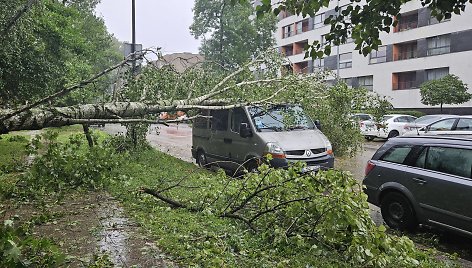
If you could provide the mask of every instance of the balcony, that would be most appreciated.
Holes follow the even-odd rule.
[[[416,88],[418,87],[417,82],[416,71],[412,71],[410,72],[393,73],[392,76],[392,90],[403,90]]]
[[[282,37],[283,39],[286,38],[293,36],[297,35],[296,34],[296,32],[294,31],[285,31],[284,33],[283,31]]]
[[[406,14],[402,14],[400,18],[398,19],[398,23],[394,29],[394,32],[400,32],[413,29],[418,28],[418,12],[417,10],[412,13]]]
[[[416,21],[409,21],[407,22],[402,22],[398,23],[397,27],[397,31],[395,32],[399,32],[414,29],[418,27],[418,22]]]
[[[397,82],[392,84],[392,89],[395,90],[402,90],[416,88],[416,81],[403,81],[401,82]]]
[[[405,51],[397,54],[394,54],[394,59],[395,61],[404,60],[412,59],[417,58],[417,54],[416,51]]]
[[[417,58],[417,42],[415,41],[413,42],[403,43],[399,44],[395,44],[393,47],[393,59],[394,61],[405,60],[416,58]]]

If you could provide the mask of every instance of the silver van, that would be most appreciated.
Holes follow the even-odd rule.
[[[193,124],[192,147],[192,154],[199,166],[217,165],[227,170],[236,171],[244,168],[251,171],[257,168],[264,156],[271,154],[270,165],[274,167],[286,167],[297,160],[306,162],[308,170],[315,170],[321,168],[332,168],[334,164],[334,157],[331,144],[324,134],[317,128],[315,124],[299,105],[284,105],[273,105],[269,107],[249,106],[218,110],[203,110],[199,113],[204,116],[196,119]]]

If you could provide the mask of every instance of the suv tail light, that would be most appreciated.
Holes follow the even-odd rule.
[[[375,165],[370,159],[367,163],[366,167],[365,168],[365,176],[367,176],[372,170],[375,166]]]

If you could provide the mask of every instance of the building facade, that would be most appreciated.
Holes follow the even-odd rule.
[[[355,87],[364,87],[389,98],[395,108],[407,109],[432,108],[422,104],[419,87],[425,81],[440,78],[448,74],[455,74],[470,87],[469,90],[472,94],[472,5],[470,5],[462,15],[453,15],[451,19],[438,22],[431,14],[430,10],[421,6],[421,1],[411,1],[405,4],[400,11],[402,15],[397,26],[389,34],[381,33],[382,44],[377,51],[373,51],[370,55],[364,56],[354,49],[356,45],[350,40],[339,47],[339,56],[337,47],[333,47],[331,55],[317,60],[305,59],[304,46],[317,40],[323,44],[325,34],[329,33],[330,26],[323,23],[326,18],[332,15],[336,15],[335,7],[351,4],[349,0],[331,1],[328,8],[324,8],[317,13],[315,17],[306,18],[281,12],[275,35],[276,42],[280,52],[285,55],[290,63],[287,68],[296,73],[309,73],[324,69],[331,70],[339,74],[340,78],[345,80],[348,85]],[[457,109],[462,113],[472,114],[472,101],[460,105],[444,106]]]

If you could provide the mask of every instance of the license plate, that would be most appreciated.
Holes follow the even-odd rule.
[[[304,173],[310,172],[314,172],[318,171],[321,167],[318,165],[314,165],[316,166],[308,166],[303,168],[302,171]]]

